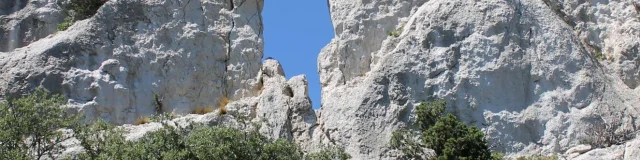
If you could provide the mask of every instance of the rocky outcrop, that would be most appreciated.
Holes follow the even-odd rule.
[[[624,159],[637,159],[640,155],[640,143],[639,139],[635,139],[623,144],[619,145],[615,145],[607,148],[593,148],[593,149],[581,154],[573,154],[565,155],[565,159],[585,160],[596,159],[613,160]],[[576,146],[579,147],[581,146]]]
[[[8,52],[27,45],[51,34],[57,31],[56,29],[57,25],[63,21],[66,15],[64,9],[67,5],[67,0],[3,0],[0,4],[0,52]]]
[[[312,145],[311,135],[307,134],[313,132],[317,126],[315,121],[316,117],[315,113],[312,108],[308,93],[308,85],[305,75],[295,76],[287,81],[281,66],[279,62],[275,60],[266,60],[257,78],[261,83],[259,95],[246,97],[230,102],[226,106],[226,113],[222,113],[219,109],[202,115],[194,114],[183,115],[170,121],[166,121],[167,124],[172,125],[186,126],[192,123],[204,124],[214,126],[221,126],[230,127],[242,130],[251,131],[255,129],[269,138],[273,139],[284,138],[300,144],[301,149],[307,153],[315,150],[321,146],[321,144]],[[157,130],[163,127],[159,122],[153,122],[139,125],[126,124],[118,126],[125,131],[125,138],[128,140],[137,140],[143,137],[146,133]],[[77,140],[73,139],[64,142],[66,149],[62,154],[56,156],[59,158],[75,155],[83,151]]]
[[[394,131],[401,128],[413,128],[414,107],[421,102],[441,98],[447,100],[449,110],[470,124],[480,127],[487,135],[495,151],[504,152],[511,156],[562,153],[577,145],[583,144],[585,139],[592,135],[586,132],[596,126],[606,125],[617,126],[616,131],[634,131],[637,126],[638,91],[635,86],[638,71],[635,59],[638,55],[638,15],[631,1],[621,1],[591,4],[583,1],[455,1],[443,0],[377,1],[349,1],[329,0],[336,37],[319,54],[318,67],[322,85],[322,108],[317,112],[321,135],[315,140],[346,146],[346,151],[359,159],[394,159],[394,151],[388,149],[388,140]],[[602,61],[600,54],[615,58],[610,62]],[[579,15],[592,16],[586,20]]]
[[[132,123],[137,118],[168,112],[184,116],[174,121],[181,122],[190,121],[212,124],[222,124],[246,128],[253,123],[261,124],[260,131],[271,138],[286,138],[291,140],[310,139],[306,134],[315,127],[315,113],[312,109],[305,75],[296,76],[287,81],[280,62],[270,59],[261,64],[263,46],[261,13],[263,0],[226,1],[218,0],[181,0],[165,1],[143,0],[110,0],[92,18],[78,22],[65,31],[59,32],[11,52],[0,52],[0,91],[9,96],[16,96],[40,87],[65,95],[69,100],[69,106],[86,115],[88,119],[101,118],[116,124]],[[154,127],[124,125],[133,139],[157,128],[157,124],[149,124]],[[212,108],[214,112],[203,115],[185,115],[203,107]],[[8,17],[18,17],[32,14],[28,7],[11,13]],[[29,0],[30,5],[56,6],[57,1],[48,3]],[[227,110],[228,116],[217,116],[223,106]]]
[[[585,2],[574,0],[561,2],[556,0],[546,0],[547,5],[551,6],[558,15],[565,15],[566,22],[572,26],[576,35],[588,51],[598,54],[601,63],[605,64],[611,71],[623,81],[628,88],[634,89],[639,85],[640,79],[640,72],[639,68],[640,60],[637,55],[640,51],[640,33],[640,1],[636,0],[620,1],[594,1]]]
[[[0,4],[0,15],[8,15],[13,13],[25,7],[26,5],[26,0],[16,0],[10,1],[12,0],[9,0],[5,1],[1,1]]]
[[[336,36],[318,56],[318,67],[322,88],[322,107],[317,111],[312,110],[305,76],[296,76],[288,80],[280,63],[271,59],[261,62],[263,55],[262,22],[262,0],[110,0],[91,18],[77,22],[66,31],[55,32],[55,26],[64,19],[65,0],[17,0],[0,2],[0,91],[10,97],[30,92],[38,86],[66,96],[70,107],[90,118],[101,118],[117,124],[124,124],[128,139],[135,140],[145,133],[160,128],[159,124],[130,125],[136,118],[169,112],[180,116],[175,122],[183,124],[189,121],[248,129],[252,127],[271,138],[285,138],[299,143],[305,152],[314,152],[326,146],[341,146],[356,159],[397,159],[401,152],[389,149],[388,141],[394,131],[404,128],[414,128],[415,108],[420,102],[441,99],[447,100],[448,110],[469,124],[480,127],[486,134],[494,151],[507,153],[508,157],[559,154],[562,159],[613,159],[637,157],[638,139],[633,139],[638,126],[639,83],[640,5],[638,1],[620,1],[538,0],[530,1],[508,0],[493,1],[443,0],[407,0],[403,1],[359,0],[328,0]],[[198,108],[210,108],[214,111],[203,115],[189,114]],[[76,146],[64,154],[80,153]],[[597,139],[607,136],[613,140]]]
[[[0,53],[0,89],[10,96],[27,92],[38,86],[46,88],[56,93],[63,93],[69,100],[69,104],[88,116],[94,118],[99,117],[117,124],[131,123],[138,117],[147,116],[161,112],[171,112],[179,114],[189,113],[198,107],[218,107],[219,100],[225,98],[234,100],[257,95],[258,82],[256,77],[261,67],[262,49],[263,45],[261,13],[263,2],[259,0],[227,1],[199,0],[178,0],[166,1],[144,0],[111,0],[102,7],[95,16],[89,19],[77,22],[67,30],[35,42],[11,52]]]
[[[311,104],[308,92],[308,83],[304,75],[295,76],[287,81],[282,67],[278,61],[271,59],[267,59],[264,63],[258,77],[260,84],[259,95],[252,97],[247,97],[228,104],[229,114],[234,118],[250,125],[257,124],[259,131],[268,137],[273,138],[283,138],[296,141],[302,144],[307,144],[311,138],[309,134],[316,126],[316,116]],[[309,145],[301,145],[304,150]],[[312,150],[308,148],[306,151]]]
[[[278,61],[269,59],[262,63],[263,51],[261,11],[263,0],[172,0],[168,1],[146,0],[110,0],[91,18],[77,22],[67,30],[55,33],[45,38],[32,35],[33,43],[21,43],[13,48],[4,48],[11,52],[0,52],[0,91],[5,95],[13,97],[30,92],[39,86],[68,97],[68,106],[91,119],[100,118],[116,124],[122,124],[128,140],[136,140],[148,132],[156,130],[162,126],[157,123],[131,125],[136,119],[162,113],[172,113],[180,118],[172,120],[182,125],[190,122],[228,126],[243,129],[258,127],[259,131],[271,138],[284,138],[301,143],[311,141],[309,135],[316,127],[316,116],[309,99],[307,79],[303,74],[286,80],[282,67]],[[9,12],[3,18],[32,16],[40,13],[28,8],[59,8],[58,1],[47,2],[29,1],[29,6]],[[60,157],[76,154],[83,151],[73,139],[64,143],[68,148]],[[198,108],[211,108],[213,112],[202,115],[192,114]],[[43,17],[55,18],[57,14]],[[12,29],[7,31],[24,32]],[[312,148],[304,147],[307,152]]]

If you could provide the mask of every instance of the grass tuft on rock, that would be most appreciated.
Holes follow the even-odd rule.
[[[213,107],[196,107],[194,111],[193,110],[192,114],[199,114],[201,115],[209,113],[213,111]]]
[[[222,115],[227,114],[227,110],[226,107],[229,102],[230,104],[230,99],[226,97],[224,97],[219,100],[219,102],[218,115]]]

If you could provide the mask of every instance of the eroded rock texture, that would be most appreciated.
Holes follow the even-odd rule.
[[[129,125],[137,118],[167,112],[182,116],[174,121],[181,123],[190,121],[248,129],[250,123],[260,123],[259,131],[271,138],[285,138],[299,143],[305,152],[315,152],[326,146],[341,146],[356,159],[397,159],[401,152],[387,148],[393,131],[403,128],[414,128],[414,109],[420,102],[445,98],[449,111],[469,124],[480,127],[486,134],[494,151],[507,153],[508,157],[557,154],[566,159],[632,159],[637,156],[640,143],[630,135],[636,134],[639,99],[640,1],[518,0],[328,0],[336,36],[317,57],[322,89],[322,107],[317,111],[312,110],[305,76],[296,76],[287,80],[282,66],[275,60],[269,59],[263,62],[262,0],[112,0],[103,6],[94,17],[78,22],[64,32],[55,32],[55,26],[64,19],[65,0],[0,1],[0,40],[0,91],[10,97],[30,92],[38,86],[69,97],[69,106],[90,118],[103,118],[127,129],[129,139],[139,138],[145,133],[158,128],[159,124]],[[588,142],[601,128],[624,137],[609,145],[601,145]],[[213,108],[213,112],[202,115],[190,114],[199,108]],[[223,106],[228,114],[218,114]],[[65,154],[72,154],[79,151],[70,149]]]
[[[4,0],[0,2],[0,52],[8,52],[27,45],[56,32],[57,25],[63,21],[66,15],[64,9],[68,4],[68,0]]]
[[[100,117],[118,124],[131,123],[138,117],[152,115],[160,112],[189,113],[197,107],[218,107],[218,99],[227,98],[233,100],[256,95],[258,82],[255,78],[260,70],[263,46],[261,13],[263,1],[259,0],[238,0],[234,1],[208,0],[111,0],[102,7],[95,16],[89,19],[77,22],[66,31],[58,32],[53,35],[11,52],[0,53],[0,89],[9,96],[27,92],[38,86],[63,94],[69,98],[69,103],[90,117]],[[158,95],[161,106],[157,105],[153,95]]]
[[[487,135],[495,151],[506,152],[513,156],[522,155],[563,153],[573,147],[584,143],[588,130],[604,124],[617,126],[617,131],[636,130],[638,113],[637,64],[640,22],[637,1],[532,1],[504,0],[500,1],[430,0],[388,1],[384,0],[364,1],[351,1],[329,0],[336,37],[320,53],[318,63],[322,86],[322,107],[318,113],[319,133],[315,134],[318,141],[343,145],[350,154],[362,159],[394,159],[396,152],[388,149],[388,140],[392,132],[400,128],[412,128],[414,107],[421,102],[440,98],[447,99],[449,111],[454,113],[470,124],[480,127]]]

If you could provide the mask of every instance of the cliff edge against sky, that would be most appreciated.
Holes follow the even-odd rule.
[[[262,62],[263,52],[262,0],[110,0],[91,18],[77,22],[66,31],[56,31],[55,26],[64,20],[68,0],[18,0],[0,2],[0,83],[0,91],[9,97],[28,93],[39,87],[65,95],[72,110],[91,118],[102,118],[116,124],[130,124],[140,117],[163,113],[172,113],[203,122],[220,121],[219,108],[227,108],[232,122],[241,117],[266,124],[260,130],[262,134],[296,141],[304,151],[314,151],[329,145],[341,146],[356,159],[396,159],[400,153],[389,148],[389,139],[395,130],[414,127],[415,108],[420,102],[443,99],[447,102],[447,111],[455,114],[468,124],[478,126],[488,137],[492,150],[512,155],[558,154],[567,159],[612,159],[640,157],[640,140],[630,137],[603,149],[592,146],[586,142],[594,128],[610,127],[618,134],[637,134],[640,99],[640,1],[522,0],[480,1],[452,0],[328,0],[336,37],[318,55],[318,70],[322,87],[322,107],[317,111],[312,110],[305,76],[297,76],[287,80],[278,61],[269,59]],[[211,108],[215,112],[203,115],[186,115],[200,108]],[[142,133],[149,130],[153,124],[137,126],[124,125]]]

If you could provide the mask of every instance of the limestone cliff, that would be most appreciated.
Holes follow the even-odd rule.
[[[262,0],[110,0],[91,18],[77,22],[66,31],[56,32],[55,26],[64,19],[67,0],[13,0],[0,3],[0,92],[10,97],[30,92],[38,86],[66,96],[70,107],[89,118],[102,118],[127,128],[131,140],[158,128],[159,124],[129,125],[137,118],[162,113],[172,113],[182,117],[175,120],[180,122],[188,120],[211,124],[223,124],[245,129],[246,121],[261,123],[260,132],[272,138],[285,138],[298,142],[306,153],[331,145],[341,146],[356,159],[397,159],[400,152],[388,148],[389,139],[394,131],[403,128],[414,128],[415,108],[420,102],[445,98],[449,111],[469,124],[480,127],[486,134],[494,151],[505,152],[510,157],[539,154],[558,154],[565,159],[629,159],[640,156],[640,139],[626,137],[609,147],[597,148],[585,142],[597,128],[607,128],[616,133],[633,135],[637,133],[640,98],[640,1],[524,0],[329,0],[330,13],[336,35],[318,56],[318,70],[322,87],[322,107],[316,111],[312,110],[305,76],[296,76],[287,80],[282,66],[275,60],[261,61],[263,55]],[[213,112],[202,115],[190,114],[199,108],[212,108]],[[218,116],[217,111],[226,107],[227,115]],[[77,150],[70,149],[64,154],[71,154]]]
[[[637,1],[563,1],[547,0],[531,1],[507,0],[503,1],[429,0],[389,1],[382,0],[363,1],[329,0],[336,36],[320,53],[318,63],[322,86],[322,107],[318,114],[318,122],[322,128],[319,140],[346,146],[347,151],[356,157],[372,159],[394,159],[393,152],[386,148],[391,133],[400,128],[412,128],[413,110],[418,103],[438,98],[447,99],[450,112],[454,113],[467,122],[483,129],[495,150],[517,155],[564,153],[573,147],[583,143],[586,131],[601,125],[617,126],[617,132],[635,132],[638,122],[638,59],[640,43],[640,10]],[[603,152],[612,157],[625,158],[635,157],[622,145],[614,152]],[[573,154],[562,157],[577,158]],[[627,145],[627,149],[638,149]]]
[[[129,139],[135,139],[147,132],[157,129],[159,125],[154,123],[137,126],[131,125],[136,119],[168,112],[179,117],[176,121],[192,121],[211,124],[224,124],[243,129],[240,121],[246,124],[253,122],[262,123],[260,131],[271,138],[284,138],[296,141],[310,139],[305,135],[315,124],[315,113],[312,109],[308,93],[306,77],[302,75],[287,80],[278,61],[269,59],[262,63],[263,51],[262,0],[111,0],[102,6],[93,17],[77,22],[65,31],[56,32],[55,26],[63,20],[65,15],[60,13],[69,1],[30,1],[22,0],[15,3],[2,2],[2,20],[8,20],[12,23],[2,23],[2,28],[9,28],[30,19],[16,19],[12,17],[39,17],[41,10],[51,11],[49,15],[40,17],[52,20],[52,24],[28,26],[29,30],[48,30],[41,35],[21,34],[27,30],[6,29],[1,31],[21,33],[18,39],[1,33],[2,42],[10,42],[12,47],[0,46],[2,50],[11,52],[0,52],[0,92],[10,97],[28,93],[39,87],[64,95],[68,100],[68,106],[89,119],[100,118],[122,126],[129,131]],[[80,149],[72,140],[65,154],[77,153]],[[189,114],[206,107],[213,112],[202,115]],[[225,108],[228,115],[218,116],[220,108]],[[34,40],[23,43],[14,43],[25,39]],[[3,7],[7,5],[23,6],[27,7]]]
[[[8,52],[27,45],[40,39],[43,38],[56,31],[56,26],[63,21],[66,15],[63,10],[67,5],[66,0],[4,0],[0,2],[0,52]]]
[[[89,19],[77,22],[66,31],[58,32],[11,52],[0,53],[0,89],[9,95],[28,92],[38,85],[57,93],[63,93],[69,100],[69,104],[91,117],[100,117],[115,123],[131,123],[138,117],[151,115],[160,112],[189,113],[197,107],[217,107],[219,99],[226,98],[234,100],[257,94],[259,83],[256,77],[261,67],[262,49],[262,24],[261,17],[262,1],[256,0],[230,1],[214,1],[178,0],[168,1],[146,0],[112,0],[103,6],[96,15]],[[156,105],[154,95],[158,95],[161,106]]]

